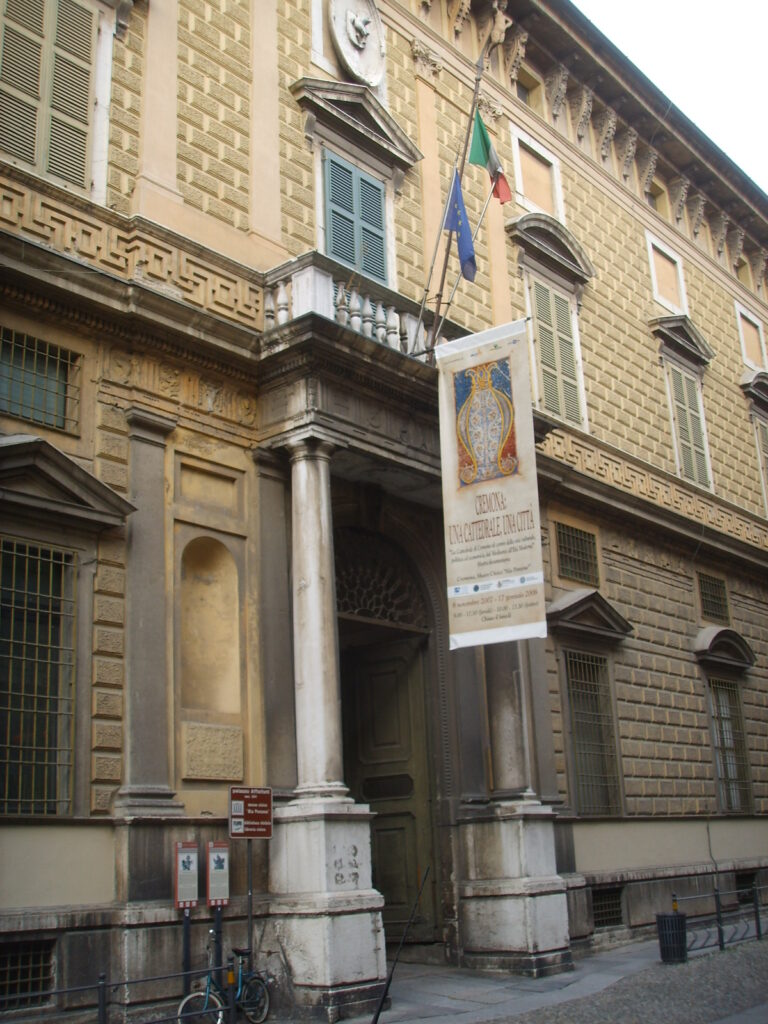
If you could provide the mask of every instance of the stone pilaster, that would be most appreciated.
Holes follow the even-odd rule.
[[[169,689],[167,623],[168,619],[165,538],[165,459],[167,438],[177,425],[174,419],[137,407],[131,407],[126,414],[129,433],[130,499],[137,509],[128,522],[127,541],[126,611],[127,666],[124,782],[115,799],[115,816],[127,818],[183,813],[183,805],[173,800],[174,792],[171,788],[168,746],[169,711],[168,702]]]

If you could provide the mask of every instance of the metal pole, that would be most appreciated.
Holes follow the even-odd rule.
[[[99,977],[97,994],[98,996],[98,1024],[107,1024],[107,1002],[106,977],[106,973],[100,973]]]
[[[406,937],[411,925],[420,901],[421,895],[430,870],[429,865],[427,865],[414,903],[407,923],[399,944],[398,949],[394,958],[383,990],[377,1007],[371,1022],[371,1024],[377,1024],[381,1012],[389,990],[399,956]]]
[[[761,940],[762,936],[760,914],[760,907],[758,887],[753,884],[753,900],[755,919],[756,936],[757,940]]]
[[[223,950],[222,935],[222,908],[218,905],[214,911],[214,959],[216,971],[216,980],[218,985],[222,987]]]
[[[183,975],[183,991],[185,996],[189,994],[191,990],[191,928],[190,911],[188,907],[184,910],[183,925],[182,967]]]
[[[715,899],[719,948],[722,952],[725,947],[721,905],[719,888],[715,887],[714,893]]]
[[[253,890],[252,867],[252,840],[249,836],[247,840],[247,878],[248,900],[247,912],[248,914],[248,939],[247,946],[249,950],[248,959],[248,970],[252,970],[253,927]]]
[[[227,1020],[230,1024],[237,1024],[237,1009],[235,995],[235,979],[234,956],[230,955],[227,960],[227,1003],[228,1007]]]

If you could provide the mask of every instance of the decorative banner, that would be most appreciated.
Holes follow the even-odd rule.
[[[450,641],[450,649],[547,635],[534,436],[525,321],[519,321],[435,347],[439,375],[440,429]]]

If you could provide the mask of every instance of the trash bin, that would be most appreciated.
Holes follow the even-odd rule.
[[[687,939],[686,926],[687,918],[685,914],[676,912],[656,915],[660,953],[662,962],[667,963],[682,963],[687,961]]]

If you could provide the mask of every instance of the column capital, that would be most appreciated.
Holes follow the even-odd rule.
[[[131,405],[126,411],[126,419],[129,425],[129,436],[134,439],[161,446],[165,446],[165,440],[177,426],[177,418],[166,416],[140,406]]]

